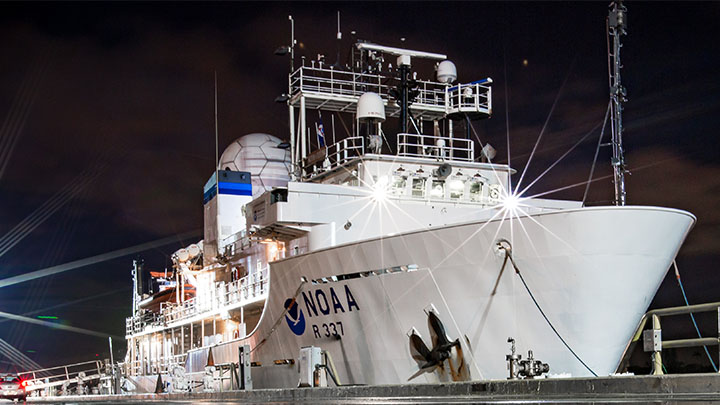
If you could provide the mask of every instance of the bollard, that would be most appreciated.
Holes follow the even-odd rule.
[[[652,375],[663,375],[664,373],[662,369],[662,358],[661,353],[662,349],[662,345],[660,319],[658,315],[654,314],[652,316],[653,328],[650,330],[645,330],[643,333],[643,347],[645,352],[652,352],[651,358],[652,360]]]

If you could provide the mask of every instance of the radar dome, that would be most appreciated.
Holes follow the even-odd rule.
[[[241,137],[234,141],[225,149],[220,158],[219,169],[250,172],[254,196],[258,195],[275,187],[286,187],[288,182],[291,163],[289,150],[277,147],[283,140],[269,134],[253,133]]]
[[[443,60],[445,61],[440,62],[437,69],[437,78],[439,82],[446,83],[450,84],[456,81],[457,77],[457,71],[456,67],[454,63],[448,60]]]
[[[361,95],[357,103],[357,120],[377,121],[382,122],[386,120],[385,110],[382,98],[377,94],[372,92],[368,92]]]

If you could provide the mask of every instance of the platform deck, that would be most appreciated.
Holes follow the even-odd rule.
[[[590,378],[561,378],[511,381],[499,380],[436,384],[415,384],[364,386],[350,386],[323,388],[263,389],[244,391],[122,395],[114,396],[75,396],[48,398],[29,398],[27,402],[62,404],[93,403],[100,404],[161,403],[219,403],[230,404],[281,403],[497,403],[641,403],[713,402],[720,400],[720,374],[706,374],[647,376],[621,376]]]

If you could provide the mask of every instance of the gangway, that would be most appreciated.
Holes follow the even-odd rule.
[[[77,387],[96,386],[100,385],[101,381],[111,378],[111,372],[108,371],[105,362],[98,360],[84,362],[36,370],[26,371],[18,373],[18,376],[21,380],[26,381],[26,391],[29,393],[42,390],[56,389],[60,387],[64,391],[71,387],[75,387],[75,393],[82,394],[82,392],[78,392]]]

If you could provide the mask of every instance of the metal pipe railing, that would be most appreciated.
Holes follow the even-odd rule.
[[[638,341],[642,339],[649,341],[647,347],[644,347],[645,351],[652,352],[653,366],[653,374],[663,374],[661,355],[662,348],[669,349],[691,347],[712,346],[716,345],[720,347],[720,302],[709,303],[663,308],[648,311],[641,319],[636,330],[627,346],[616,371],[620,372],[626,369],[633,351]],[[661,317],[682,315],[695,313],[710,312],[717,311],[718,317],[718,337],[705,337],[691,338],[687,339],[665,340],[661,340],[661,333],[651,334],[644,335],[651,331],[661,332]],[[648,320],[652,320],[653,324],[651,330],[645,330]]]
[[[162,303],[160,313],[148,313],[126,319],[126,334],[129,335],[141,332],[146,326],[155,325],[184,320],[203,312],[213,311],[227,305],[231,305],[263,298],[267,296],[268,267],[257,273],[250,274],[240,279],[221,287],[220,283],[216,283],[216,289],[223,289],[223,291],[216,291],[216,299],[199,300],[195,297],[178,304],[168,303]]]

